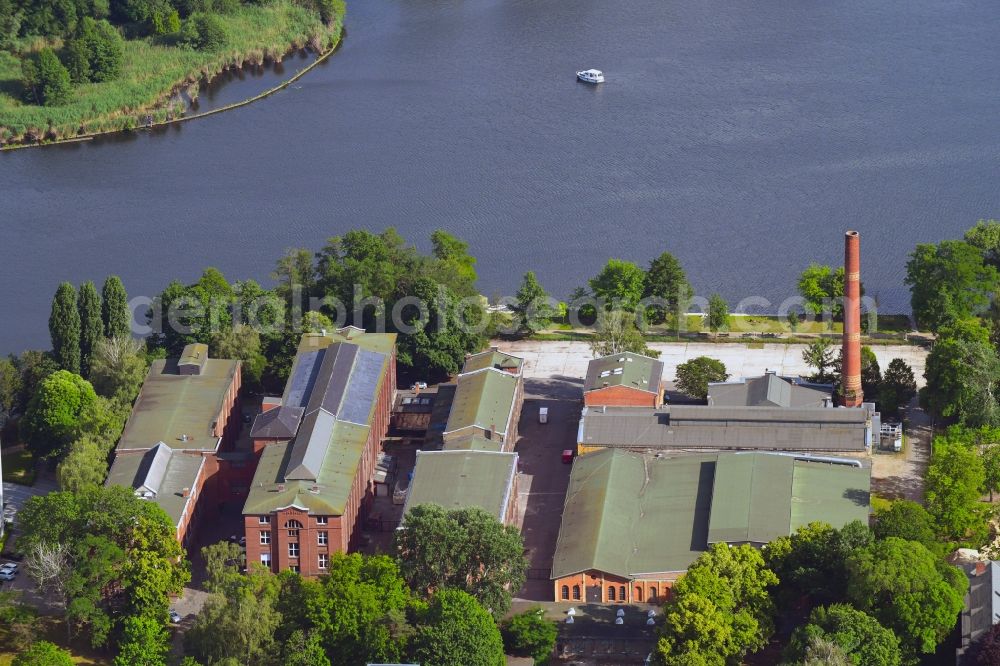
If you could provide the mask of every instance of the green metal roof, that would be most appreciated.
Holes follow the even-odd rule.
[[[395,350],[396,334],[392,333],[371,333],[355,327],[345,327],[334,331],[328,332],[326,336],[318,333],[304,333],[300,340],[297,352],[300,353],[324,349],[337,342],[350,342],[364,349],[381,353],[391,356]]]
[[[747,454],[725,453],[660,458],[616,449],[608,449],[575,458],[551,571],[553,579],[593,569],[621,576],[684,571],[711,542],[767,542],[817,520],[839,527],[853,520],[867,521],[869,509],[870,469],[838,464],[798,460],[793,457],[762,453]]]
[[[137,399],[118,445],[117,450],[144,450],[152,448],[162,441],[173,449],[215,451],[220,439],[213,434],[213,426],[221,411],[227,392],[232,384],[239,362],[235,360],[207,359],[200,375],[178,375],[176,361],[157,360],[153,362]]]
[[[452,432],[473,426],[488,430],[495,427],[498,433],[505,434],[508,422],[514,407],[519,378],[506,372],[490,368],[466,374],[459,375],[451,410],[444,432]]]
[[[208,345],[203,343],[193,343],[185,346],[178,361],[178,365],[197,365],[202,366],[208,358],[209,350]]]
[[[618,450],[606,450],[577,457],[574,462],[552,567],[552,577],[556,578],[592,569],[622,576],[650,573],[683,571],[707,547],[706,536],[716,455],[688,456],[666,459]]]
[[[839,527],[854,520],[867,522],[869,510],[870,470],[844,465],[800,460],[787,456],[754,453],[720,455],[716,470],[708,542],[742,542],[765,543],[790,533],[809,522],[820,521]]]
[[[523,365],[523,359],[500,351],[496,349],[490,349],[467,357],[464,364],[461,372],[466,373],[487,368],[494,368],[507,371],[514,371],[519,372]]]
[[[463,450],[486,451],[501,451],[503,447],[503,443],[496,440],[490,440],[478,434],[473,436],[465,437],[444,443],[443,450]]]
[[[630,352],[625,352],[590,360],[584,386],[584,392],[609,386],[625,386],[656,393],[659,389],[664,363],[655,359]]]
[[[275,510],[293,505],[307,510],[314,515],[343,515],[351,488],[358,470],[369,430],[369,426],[361,426],[337,420],[331,431],[330,441],[315,482],[310,480],[287,480],[285,476],[292,450],[292,442],[281,442],[266,446],[261,455],[243,512],[248,515],[269,513]]]
[[[194,490],[204,459],[200,454],[192,454],[172,451],[161,470],[162,479],[159,483],[155,497],[149,499],[163,508],[177,526],[180,522],[186,506],[190,501],[190,497],[184,498],[182,492],[185,488]],[[162,462],[152,460],[154,450],[143,452],[122,453],[116,456],[106,479],[106,485],[118,485],[133,489],[143,486],[152,464],[157,464]]]
[[[483,451],[432,451],[417,453],[416,461],[404,511],[404,520],[411,507],[423,504],[437,504],[447,509],[471,507],[480,507],[500,520],[504,520],[517,466],[517,454]]]

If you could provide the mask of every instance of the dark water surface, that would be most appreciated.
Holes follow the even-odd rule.
[[[794,293],[795,277],[809,261],[840,262],[844,229],[861,230],[865,287],[888,310],[907,309],[902,266],[914,243],[956,236],[982,216],[1000,217],[1000,39],[1000,4],[994,0],[688,0],[349,0],[348,39],[338,54],[291,88],[253,106],[156,134],[0,155],[0,351],[46,345],[49,301],[59,280],[100,280],[112,272],[121,274],[131,294],[154,294],[172,277],[193,281],[207,264],[221,268],[229,278],[267,278],[276,257],[288,246],[319,247],[326,237],[360,226],[378,229],[391,225],[421,244],[439,226],[467,238],[478,257],[482,290],[488,294],[514,289],[523,271],[534,268],[549,291],[562,296],[597,271],[609,255],[645,262],[665,248],[679,256],[700,293],[719,291],[733,301],[755,294],[776,302]],[[574,82],[575,69],[603,68],[609,81],[597,88]],[[216,96],[239,98],[244,89],[220,88]],[[252,92],[267,86],[249,78],[237,83]]]

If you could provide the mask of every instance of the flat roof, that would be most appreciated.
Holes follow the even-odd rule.
[[[452,440],[444,443],[443,450],[467,450],[490,451],[501,451],[503,448],[503,443],[497,440],[491,440],[479,435],[473,435]]]
[[[663,363],[657,359],[629,352],[624,352],[594,359],[589,362],[584,385],[584,392],[612,386],[627,386],[638,390],[655,393],[659,392],[663,369]]]
[[[151,476],[157,477],[157,490],[154,497],[144,498],[156,503],[169,515],[175,526],[178,526],[191,499],[183,496],[183,489],[195,490],[204,461],[204,456],[173,450],[161,444],[168,453],[165,460],[163,456],[157,456],[157,448],[142,452],[134,452],[122,453],[116,456],[109,471],[105,485],[118,485],[137,490],[143,487]]]
[[[404,518],[411,508],[423,504],[436,504],[447,509],[480,507],[503,522],[506,518],[506,511],[517,469],[517,454],[476,450],[418,451],[404,511]]]
[[[588,407],[583,410],[579,432],[579,445],[598,447],[667,450],[706,449],[719,450],[828,451],[861,452],[866,450],[865,432],[868,416],[867,410],[826,408],[810,409],[794,409],[759,407],[718,407],[687,405],[674,405],[656,409],[629,407]]]
[[[762,376],[727,382],[712,383],[708,385],[708,404],[712,406],[725,407],[747,406],[752,407],[809,407],[822,408],[825,400],[832,400],[832,392],[799,384],[788,378],[778,376],[774,373],[768,373]]]
[[[505,434],[515,403],[519,377],[503,371],[490,368],[459,375],[446,426],[445,432],[453,432],[467,427],[476,426],[484,430],[495,428],[498,433]]]
[[[208,358],[199,375],[178,375],[176,360],[157,360],[153,362],[118,444],[117,450],[148,450],[162,441],[174,450],[216,451],[220,438],[214,435],[215,426],[240,361]]]

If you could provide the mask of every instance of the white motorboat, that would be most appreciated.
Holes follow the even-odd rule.
[[[577,76],[580,81],[595,84],[604,82],[605,78],[602,71],[595,69],[589,69],[587,70],[577,72]]]

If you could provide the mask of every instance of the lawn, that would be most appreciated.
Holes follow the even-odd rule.
[[[32,456],[26,448],[21,447],[13,450],[9,449],[5,450],[2,454],[2,458],[3,480],[21,485],[31,486],[34,482],[35,476],[35,470]]]
[[[114,81],[84,84],[74,88],[72,101],[63,106],[45,107],[22,103],[21,98],[21,66],[18,58],[7,52],[0,52],[0,139],[20,136],[29,130],[42,131],[49,127],[54,134],[62,137],[75,135],[80,130],[95,132],[135,127],[147,112],[157,120],[166,119],[168,112],[165,103],[175,89],[215,75],[225,68],[282,56],[292,48],[311,45],[325,49],[335,45],[341,33],[340,19],[332,26],[325,26],[316,12],[308,10],[288,0],[276,0],[271,4],[242,6],[234,13],[220,16],[226,27],[226,46],[216,51],[208,52],[167,45],[166,41],[150,38],[126,41],[124,73]]]

